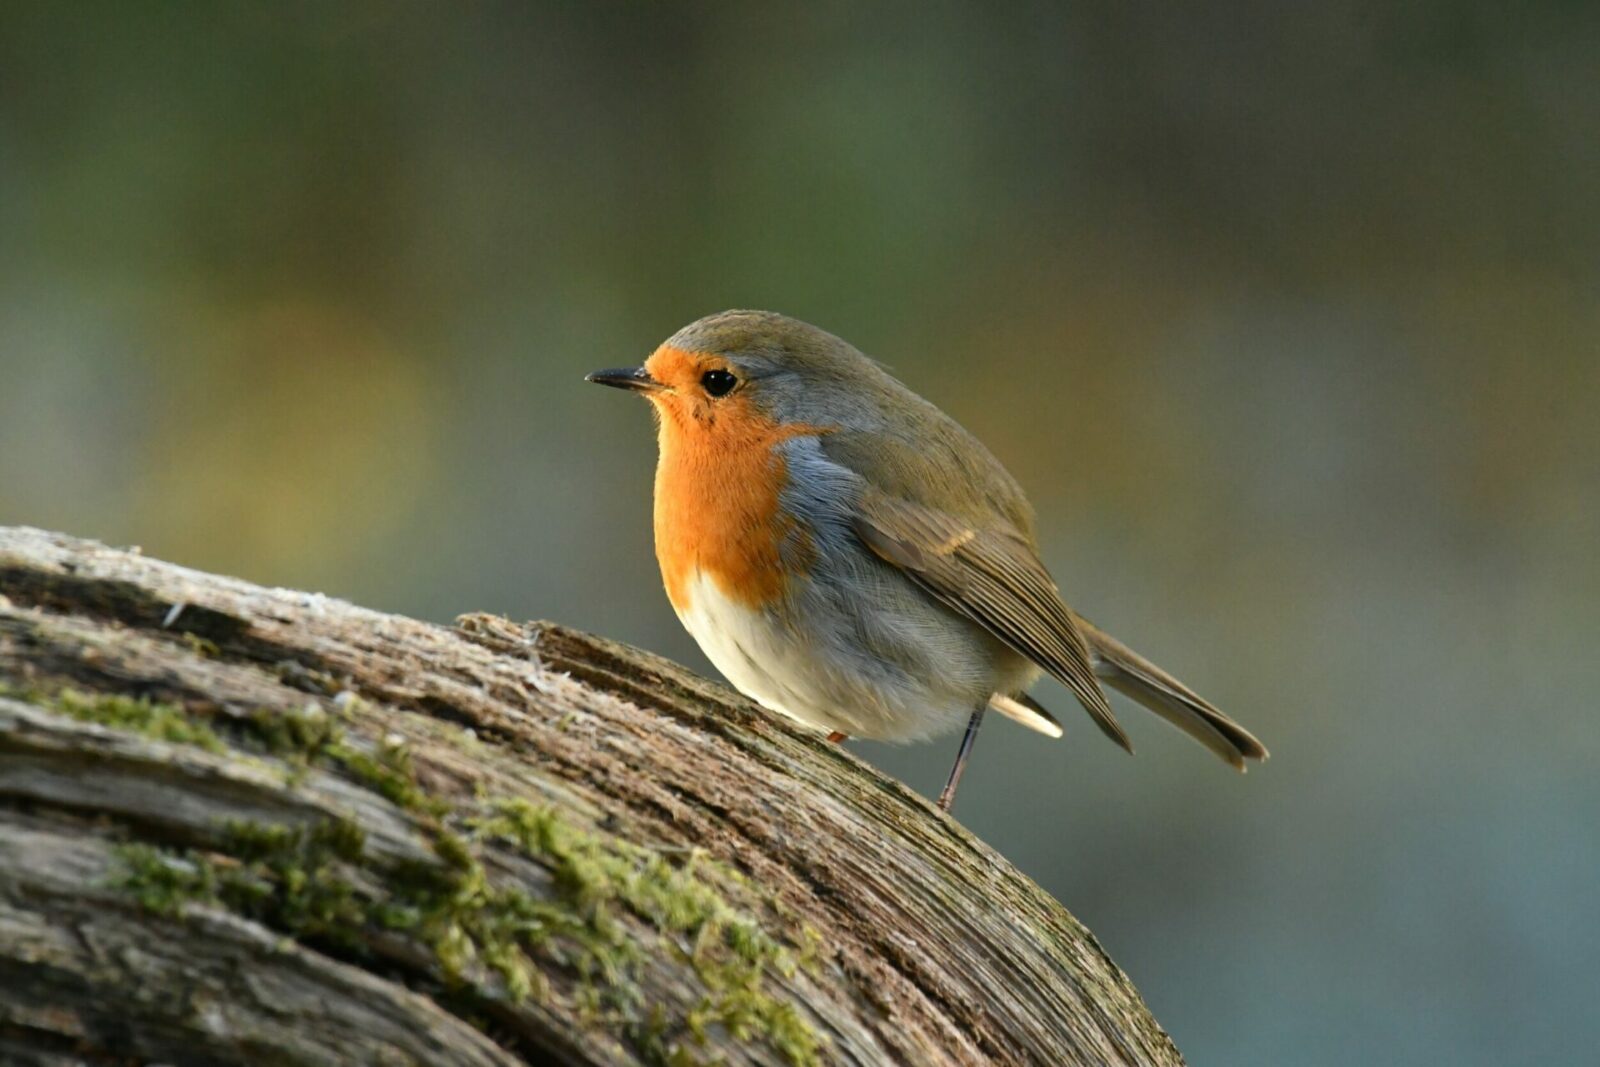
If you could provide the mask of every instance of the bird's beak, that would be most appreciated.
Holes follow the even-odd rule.
[[[585,376],[585,381],[645,393],[654,392],[665,387],[652,377],[644,367],[599,370]]]

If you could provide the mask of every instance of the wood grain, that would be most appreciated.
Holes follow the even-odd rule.
[[[0,527],[0,1008],[0,1063],[507,1064],[523,1063],[1180,1064],[1182,1059],[1120,970],[1063,907],[930,803],[839,749],[656,656],[555,625],[468,615],[451,628],[375,612],[314,594],[264,588],[41,530]]]

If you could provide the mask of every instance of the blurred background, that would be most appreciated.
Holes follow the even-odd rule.
[[[1271,762],[1241,779],[1154,718],[1119,702],[1140,754],[1131,760],[1105,741],[1053,683],[1037,691],[1069,726],[1061,744],[992,722],[962,792],[960,817],[1095,930],[1194,1064],[1579,1062],[1600,1043],[1600,725],[1600,8],[1582,3],[1331,3],[1313,5],[1121,3],[1001,12],[974,5],[621,6],[310,3],[0,5],[0,519],[128,544],[188,564],[446,622],[467,610],[556,619],[645,646],[709,672],[661,593],[649,538],[653,437],[645,406],[580,381],[586,370],[638,361],[682,323],[728,306],[780,309],[847,337],[979,434],[1015,473],[1039,507],[1046,559],[1072,603],[1238,716],[1274,750]],[[910,748],[851,747],[924,792],[938,789],[954,739]]]

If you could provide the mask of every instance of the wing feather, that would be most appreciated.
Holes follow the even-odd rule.
[[[987,629],[991,634],[1050,673],[1070,689],[1105,734],[1131,752],[1131,742],[1113,714],[1093,670],[1088,644],[1034,550],[1022,536],[1004,526],[982,529],[940,511],[868,488],[858,503],[853,523],[856,534],[875,555],[900,569],[942,603]]]

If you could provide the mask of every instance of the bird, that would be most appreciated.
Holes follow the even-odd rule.
[[[672,335],[638,367],[594,371],[585,380],[641,394],[652,406],[659,440],[653,507],[655,549],[668,601],[712,664],[744,695],[839,742],[849,737],[899,742],[922,741],[966,728],[937,806],[949,812],[984,716],[991,709],[1051,738],[1063,736],[1062,726],[1027,690],[1046,673],[1064,684],[1103,733],[1131,754],[1131,741],[1107,701],[1104,684],[1144,705],[1240,771],[1269,752],[1251,733],[1178,680],[1068,607],[1040,556],[1033,510],[1019,484],[979,440],[852,345],[817,327],[773,311],[729,310],[696,320]]]

